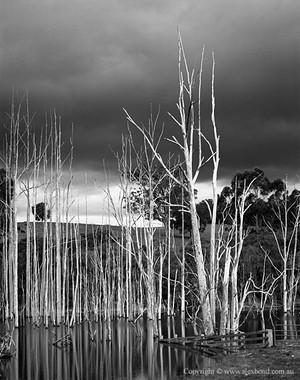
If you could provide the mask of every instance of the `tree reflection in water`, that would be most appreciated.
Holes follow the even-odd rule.
[[[90,324],[86,322],[69,329],[65,326],[37,327],[29,324],[14,331],[14,339],[17,349],[15,356],[7,361],[0,360],[0,380],[7,380],[24,379],[31,380],[77,380],[81,379],[88,380],[132,379],[139,380],[159,380],[183,378],[185,370],[209,368],[213,363],[214,359],[206,357],[197,352],[185,350],[160,344],[152,338],[152,323],[140,319],[135,326],[126,320],[120,319],[112,323],[112,340],[107,342],[105,324],[97,323]],[[175,324],[174,319],[170,318],[162,324],[162,331],[165,337],[172,337],[175,333],[179,335],[190,335],[194,333],[191,325]]]

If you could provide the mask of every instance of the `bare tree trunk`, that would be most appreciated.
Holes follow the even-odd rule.
[[[15,327],[19,327],[19,316],[18,293],[18,241],[17,218],[17,191],[16,186],[18,186],[19,170],[19,142],[20,130],[21,104],[15,112],[14,100],[13,99],[10,118],[11,118],[9,134],[8,171],[9,185],[8,187],[10,199],[9,210],[9,255],[8,267],[9,279],[9,293],[10,315],[14,320]]]
[[[167,263],[168,267],[167,268],[167,315],[170,316],[171,314],[171,232],[170,228],[167,228],[167,243],[166,241],[167,249]]]
[[[287,309],[293,313],[295,312],[295,299],[297,295],[297,287],[299,279],[299,268],[297,268],[296,263],[298,248],[298,233],[300,221],[300,201],[298,198],[296,201],[296,213],[297,214],[293,215],[294,219],[293,223],[291,241],[293,240],[294,242],[293,250],[291,260],[290,259],[291,264],[289,280],[289,291],[287,303]],[[298,272],[298,275],[295,274]]]
[[[184,211],[183,209],[184,191],[182,187],[181,200],[182,198],[182,225],[181,227],[182,231],[181,236],[181,249],[182,253],[181,264],[181,320],[183,321],[185,318],[185,306],[186,308],[185,301],[185,230],[184,223],[185,225]]]
[[[214,333],[214,329],[210,306],[210,302],[206,278],[206,273],[204,264],[204,260],[199,229],[195,201],[192,197],[190,200],[190,209],[192,226],[193,246],[194,244],[195,257],[197,268],[198,281],[199,291],[202,309],[203,328],[206,335],[211,335]],[[189,185],[189,192],[190,194],[194,193],[194,188]]]
[[[56,145],[55,154],[55,158],[56,180],[55,184],[56,208],[55,207],[56,213],[55,231],[56,235],[56,277],[55,275],[56,283],[56,322],[59,326],[62,320],[62,299],[61,295],[62,287],[61,257],[61,177],[62,173],[61,156],[61,122],[56,120],[56,115],[54,115],[55,120],[54,121],[55,147]]]
[[[158,292],[158,320],[161,320],[162,310],[162,294],[163,276],[163,267],[164,257],[164,253],[161,242],[159,245],[160,263],[159,277]]]
[[[144,127],[137,124],[125,110],[128,121],[134,125],[143,135],[145,141],[151,149],[155,158],[160,162],[167,174],[177,183],[184,186],[189,195],[189,210],[191,218],[193,244],[198,277],[198,284],[202,311],[203,327],[205,334],[209,335],[214,333],[213,315],[212,317],[211,304],[216,300],[211,298],[210,303],[210,290],[208,287],[200,234],[195,198],[195,184],[199,175],[200,169],[203,164],[201,141],[203,137],[201,130],[200,117],[200,98],[198,102],[198,108],[195,108],[194,90],[195,86],[195,71],[189,72],[187,63],[180,34],[178,35],[179,55],[179,94],[177,106],[179,113],[179,117],[177,120],[173,115],[169,114],[173,120],[181,130],[181,142],[174,136],[169,140],[180,148],[184,158],[184,162],[185,166],[184,170],[185,184],[182,184],[169,170],[158,151],[158,144],[154,143],[151,135]],[[200,97],[202,67],[203,67],[203,56],[202,54],[201,66],[199,74],[198,89],[197,97]],[[196,134],[198,143],[197,148],[198,157],[196,162],[194,161],[195,149],[195,138],[194,134]],[[213,114],[214,112],[214,95],[212,95],[213,103]],[[198,115],[198,124],[196,119]]]
[[[125,250],[126,258],[126,306],[127,304],[126,313],[126,317],[130,320],[132,320],[132,294],[131,290],[132,282],[132,267],[131,263],[132,241],[132,231],[131,224],[130,215],[127,215],[129,224],[126,227],[126,252]]]
[[[216,324],[216,299],[217,285],[216,277],[218,274],[216,270],[216,236],[217,214],[218,195],[217,192],[217,181],[219,162],[219,136],[217,135],[217,131],[215,117],[215,104],[214,87],[214,83],[215,61],[213,55],[212,80],[211,84],[212,100],[212,104],[211,119],[213,127],[215,146],[213,149],[209,143],[211,148],[211,152],[214,168],[213,167],[212,185],[213,195],[212,199],[213,203],[212,205],[211,222],[210,249],[210,303],[212,322],[215,330]]]
[[[76,278],[75,283],[73,287],[73,308],[70,323],[71,326],[75,323],[77,322],[78,312],[80,312],[80,302],[79,298],[80,288],[80,254],[81,256],[80,247],[80,240],[78,236],[79,234],[79,226],[74,224],[73,228],[74,230],[74,240],[75,244],[76,266]],[[73,252],[71,252],[72,256]]]
[[[298,242],[298,234],[300,215],[298,199],[296,201],[296,213],[293,217],[294,219],[292,227],[289,232],[289,225],[288,214],[291,213],[291,207],[295,205],[295,204],[288,205],[288,193],[285,189],[283,203],[283,211],[281,208],[279,203],[273,207],[273,211],[279,224],[278,232],[269,222],[267,226],[271,232],[274,238],[278,252],[280,256],[282,267],[276,269],[281,272],[282,282],[282,296],[283,312],[285,313],[293,311],[293,300],[295,296],[295,291],[297,294],[297,285],[299,280],[298,276],[295,276],[296,266],[296,257]],[[291,268],[288,267],[291,263]]]
[[[220,330],[219,328],[220,335],[223,335],[227,333],[228,331],[227,332],[228,321],[230,317],[229,308],[230,310],[229,299],[229,287],[230,271],[231,259],[231,248],[232,247],[228,246],[225,249],[225,254],[224,271],[222,281],[222,296],[220,322]]]

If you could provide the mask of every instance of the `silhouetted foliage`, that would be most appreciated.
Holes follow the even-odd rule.
[[[32,207],[32,213],[35,217],[35,220],[38,221],[44,221],[51,218],[51,213],[50,209],[48,209],[46,204],[43,202],[41,202]]]
[[[231,224],[234,217],[235,210],[237,206],[239,197],[241,197],[244,191],[247,190],[247,196],[245,200],[246,210],[244,217],[245,226],[256,226],[257,228],[269,223],[274,226],[278,225],[278,210],[280,210],[279,215],[284,212],[283,208],[284,196],[287,190],[285,182],[282,179],[278,178],[271,182],[265,175],[263,170],[255,167],[254,169],[236,173],[231,182],[231,186],[224,187],[218,199],[218,221],[223,222],[227,224]],[[295,202],[296,191],[293,196],[288,202]],[[289,210],[289,218],[293,215]]]
[[[190,231],[190,217],[187,211],[189,203],[189,193],[179,184],[172,180],[166,175],[165,170],[160,164],[152,165],[150,169],[141,165],[128,174],[128,178],[134,186],[131,191],[129,200],[125,205],[129,211],[138,214],[143,214],[146,219],[150,219],[150,202],[152,202],[153,212],[152,218],[161,221],[166,226],[169,217],[174,228],[181,228],[182,224],[182,214],[184,211],[184,216],[185,230]],[[184,177],[181,169],[179,165],[175,165],[170,170],[175,177],[184,184]]]

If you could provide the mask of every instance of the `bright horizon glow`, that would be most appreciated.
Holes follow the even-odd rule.
[[[93,176],[91,181],[86,180],[81,182],[77,177],[75,181],[70,193],[68,209],[68,222],[72,223],[76,223],[100,225],[118,225],[125,224],[126,220],[121,221],[124,216],[120,207],[120,202],[122,191],[116,177],[111,179],[111,184],[103,186],[98,185]],[[198,191],[196,203],[200,203],[203,200],[212,198],[212,185],[211,181],[197,182],[196,187]],[[18,199],[17,206],[17,218],[18,222],[23,222],[27,220],[27,201],[25,196],[21,195]],[[217,183],[217,191],[219,195],[223,188],[231,183],[227,181],[221,178]],[[44,195],[41,189],[38,189],[37,203],[44,201]],[[62,206],[61,222],[66,222],[66,206]],[[140,218],[132,216],[135,220],[136,226],[142,226],[146,223]],[[293,185],[288,185],[289,192],[296,188],[300,189],[300,182]],[[55,220],[55,204],[53,204],[52,213],[53,222]],[[108,204],[108,198],[107,194],[108,188],[112,203],[114,204]],[[30,209],[30,221],[35,220]],[[162,226],[162,222],[156,221],[155,226]],[[31,199],[31,207],[34,203],[32,197]]]

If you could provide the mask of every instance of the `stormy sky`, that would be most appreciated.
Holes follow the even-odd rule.
[[[204,131],[210,136],[211,126],[209,119],[210,98],[211,53],[214,51],[216,61],[215,78],[216,114],[218,131],[221,137],[220,187],[228,183],[236,172],[257,167],[262,168],[270,179],[287,176],[291,186],[299,186],[300,103],[300,0],[166,0],[162,1],[138,0],[47,0],[41,1],[21,0],[4,1],[0,5],[0,96],[1,123],[9,110],[12,88],[20,94],[28,90],[31,113],[36,112],[36,124],[41,121],[46,111],[53,109],[61,116],[66,141],[73,122],[74,130],[75,156],[73,170],[77,176],[74,181],[79,193],[84,172],[89,179],[89,196],[95,201],[97,192],[92,184],[92,177],[103,185],[103,161],[114,179],[115,158],[111,151],[120,150],[122,134],[126,134],[127,128],[123,107],[138,121],[147,123],[151,103],[154,110],[160,107],[160,120],[165,123],[167,133],[176,127],[167,114],[168,110],[176,114],[175,105],[178,97],[177,28],[180,28],[187,56],[191,66],[200,59],[202,48],[205,44],[203,88]],[[199,191],[206,192],[210,176],[209,170],[203,169]],[[164,149],[173,149],[172,145],[165,144]]]

